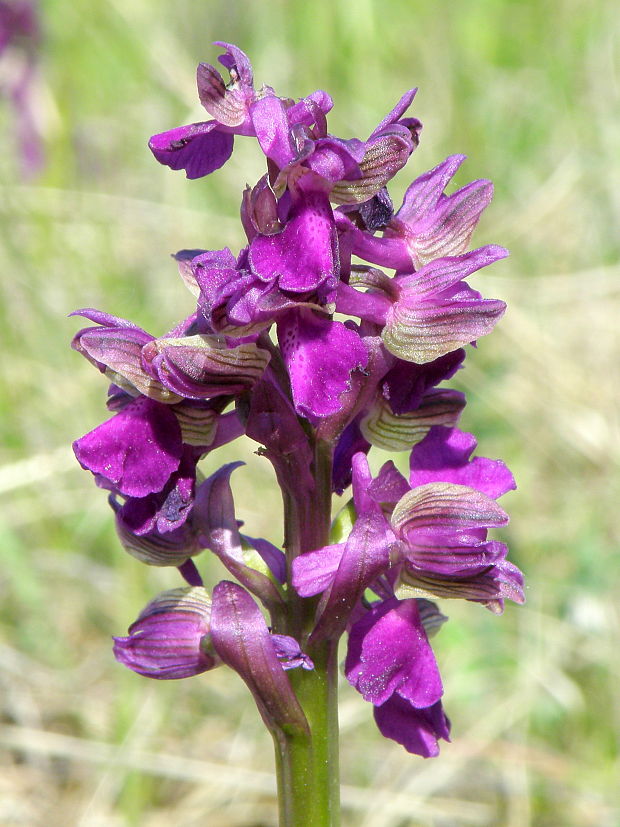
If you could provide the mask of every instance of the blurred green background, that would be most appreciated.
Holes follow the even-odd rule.
[[[612,0],[467,0],[335,0],[254,2],[175,0],[44,0],[36,114],[46,145],[47,167],[33,180],[20,178],[11,108],[0,100],[0,238],[2,354],[0,476],[0,824],[22,825],[270,827],[275,824],[271,743],[241,682],[225,669],[182,682],[149,682],[114,663],[109,636],[122,633],[154,593],[180,584],[175,571],[147,568],[123,553],[116,539],[105,497],[73,460],[68,444],[104,418],[105,381],[68,347],[79,322],[65,317],[76,307],[93,306],[133,319],[157,336],[192,308],[169,254],[184,247],[238,247],[244,242],[237,216],[241,188],[262,174],[258,152],[250,141],[238,140],[233,160],[209,178],[191,182],[156,163],[145,145],[150,134],[204,117],[195,93],[194,70],[199,61],[215,62],[214,39],[233,41],[250,53],[257,79],[294,98],[325,87],[336,100],[329,130],[343,136],[367,136],[406,88],[420,86],[412,112],[424,122],[421,145],[392,187],[395,203],[412,178],[456,151],[469,154],[458,184],[482,176],[494,179],[497,194],[473,241],[507,245],[513,255],[472,280],[485,295],[506,299],[510,312],[470,356],[458,380],[469,395],[462,426],[478,434],[480,454],[507,459],[520,487],[504,501],[513,518],[504,535],[528,581],[528,603],[497,618],[474,604],[441,604],[450,621],[435,640],[455,741],[427,763],[377,734],[369,706],[346,684],[341,688],[343,823],[363,827],[483,825],[514,827],[617,827],[620,734],[618,577],[620,224],[620,16]],[[236,484],[237,508],[250,533],[280,541],[279,498],[268,466],[247,444]]]

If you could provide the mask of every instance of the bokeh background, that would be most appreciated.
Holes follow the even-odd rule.
[[[614,0],[327,0],[202,0],[41,0],[42,32],[32,110],[45,147],[45,166],[28,179],[21,169],[14,110],[0,98],[1,433],[0,440],[0,825],[272,827],[275,823],[271,744],[244,686],[224,669],[182,682],[151,682],[125,670],[112,659],[109,636],[122,633],[153,594],[180,584],[176,571],[146,568],[120,550],[104,495],[75,463],[68,444],[104,418],[105,382],[67,344],[80,323],[66,315],[76,307],[102,307],[161,335],[192,306],[169,254],[184,247],[239,247],[243,240],[237,216],[241,187],[263,173],[252,142],[238,139],[233,160],[209,178],[191,182],[156,163],[145,145],[150,134],[204,117],[195,93],[194,70],[199,60],[216,61],[215,39],[234,41],[251,54],[257,79],[294,98],[325,87],[336,100],[329,129],[342,136],[367,136],[406,88],[420,86],[412,112],[425,123],[421,145],[392,187],[395,203],[411,179],[456,151],[470,156],[457,182],[492,177],[497,191],[473,241],[505,244],[513,255],[473,280],[485,295],[507,299],[510,310],[492,335],[481,341],[457,379],[470,399],[461,424],[478,435],[481,454],[507,459],[520,487],[504,501],[513,518],[504,535],[528,581],[528,603],[497,618],[474,604],[441,606],[451,619],[435,640],[455,740],[434,760],[417,759],[377,734],[368,705],[344,682],[340,693],[344,824],[365,827],[480,825],[515,827],[617,827],[620,731],[618,578],[620,225],[620,20]],[[246,444],[236,483],[237,512],[252,533],[280,542],[279,500],[268,465]],[[0,72],[12,71],[3,55]]]

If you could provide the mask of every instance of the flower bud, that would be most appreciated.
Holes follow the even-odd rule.
[[[129,628],[129,636],[124,638],[114,638],[114,654],[117,660],[139,674],[156,679],[176,679],[192,676],[213,668],[221,662],[210,646],[211,599],[204,587],[191,587],[170,590],[162,593],[147,605],[138,618]]]

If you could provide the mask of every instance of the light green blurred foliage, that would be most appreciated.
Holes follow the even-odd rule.
[[[104,418],[105,381],[67,346],[80,321],[65,316],[76,307],[93,306],[127,317],[159,335],[192,308],[169,254],[184,247],[238,247],[244,242],[237,216],[241,188],[262,175],[258,151],[240,138],[232,162],[207,179],[191,182],[154,162],[145,144],[150,134],[204,117],[194,90],[195,64],[216,58],[215,39],[233,41],[250,53],[257,79],[294,98],[325,87],[336,100],[329,127],[337,134],[366,137],[407,87],[420,86],[412,112],[424,122],[421,145],[392,188],[396,202],[413,177],[457,151],[470,156],[456,183],[484,176],[494,180],[497,194],[473,241],[504,243],[513,255],[473,281],[485,295],[507,299],[510,309],[493,335],[481,341],[456,381],[469,395],[462,426],[477,433],[482,454],[508,460],[520,487],[505,500],[513,522],[502,534],[528,578],[528,604],[496,618],[474,605],[442,605],[451,620],[435,640],[455,739],[436,761],[422,762],[377,735],[368,706],[343,684],[341,709],[345,824],[356,825],[467,825],[614,827],[618,822],[618,616],[619,290],[620,20],[612,0],[470,0],[466,2],[385,0],[211,2],[144,0],[45,0],[37,112],[46,143],[47,167],[36,180],[18,178],[10,108],[0,101],[0,237],[2,357],[0,467],[0,744],[0,824],[272,826],[274,817],[270,743],[240,681],[223,670],[184,682],[150,683],[114,663],[108,637],[122,632],[156,591],[178,585],[177,572],[146,568],[123,553],[115,537],[105,495],[73,461],[68,444]],[[247,445],[241,451],[248,464],[235,479],[238,513],[250,532],[280,542],[279,497],[267,464]],[[207,573],[213,583],[223,574],[212,564]],[[237,447],[224,451],[223,462],[237,457]]]

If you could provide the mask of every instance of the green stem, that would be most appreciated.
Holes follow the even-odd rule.
[[[310,735],[279,736],[274,738],[276,757],[280,819],[280,827],[336,827],[340,824],[339,787],[337,681],[337,642],[330,641],[319,645],[311,654],[315,667],[313,671],[292,670],[289,674],[293,688],[309,723]]]
[[[308,722],[309,734],[288,734],[280,731],[274,735],[279,799],[280,827],[336,827],[340,824],[339,785],[337,681],[338,677],[338,641],[328,640],[304,650],[314,662],[314,670],[293,669],[289,673],[291,684]],[[284,497],[288,571],[288,620],[286,633],[292,634],[301,641],[303,647],[314,625],[317,598],[302,599],[294,591],[290,578],[291,562],[298,554],[320,548],[328,543],[331,520],[332,443],[314,439],[314,474],[316,497],[312,503],[296,501],[294,496]]]

